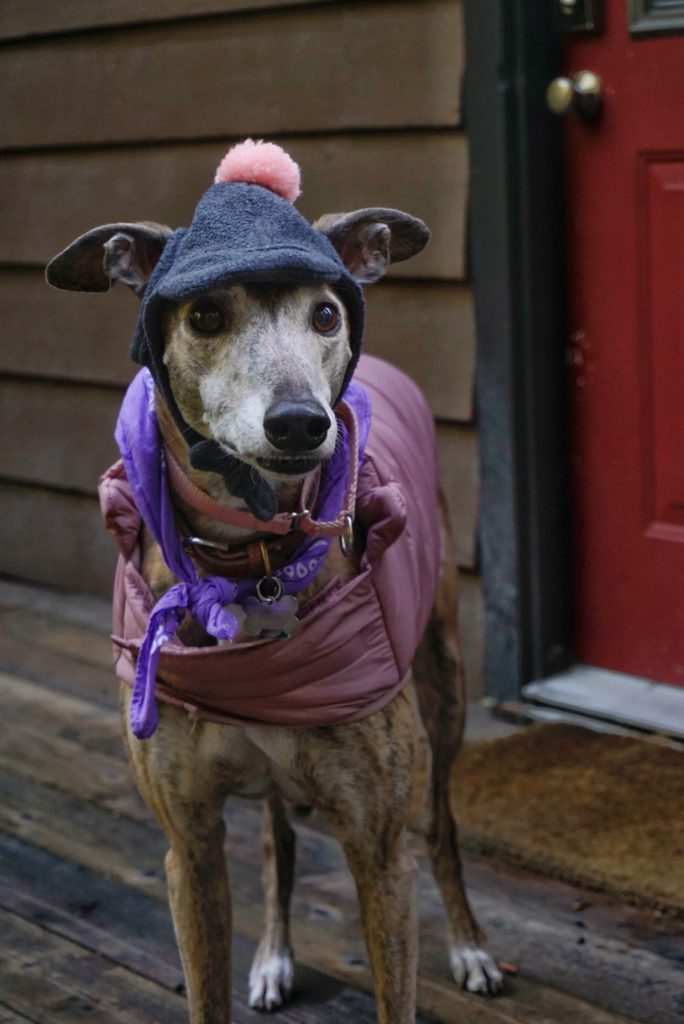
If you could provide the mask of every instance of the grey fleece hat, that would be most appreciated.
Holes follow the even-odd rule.
[[[185,421],[173,395],[164,361],[163,314],[165,306],[221,286],[236,283],[316,284],[326,282],[334,285],[349,314],[351,356],[339,395],[333,404],[340,400],[352,376],[361,352],[364,320],[364,301],[361,286],[351,277],[331,242],[296,210],[293,203],[299,192],[299,168],[278,145],[248,141],[230,150],[219,167],[215,182],[198,202],[190,228],[176,230],[167,241],[144,292],[130,352],[132,358],[149,369],[190,449],[191,465],[221,473],[231,494],[244,498],[254,515],[267,520],[276,512],[275,493],[267,481],[241,461],[229,455],[214,441],[205,439]]]
[[[172,393],[163,359],[164,342],[162,329],[164,308],[167,303],[185,300],[219,286],[237,283],[315,284],[325,282],[334,285],[348,312],[352,355],[337,402],[342,397],[360,356],[363,335],[364,303],[362,289],[351,276],[328,238],[309,223],[289,201],[263,184],[220,180],[213,184],[200,200],[189,228],[176,230],[167,241],[160,259],[150,278],[143,297],[130,352],[133,359],[149,368],[186,440],[192,447],[204,439],[183,420]],[[247,174],[248,170],[242,164],[238,173]],[[236,147],[231,153],[239,152],[243,147]]]

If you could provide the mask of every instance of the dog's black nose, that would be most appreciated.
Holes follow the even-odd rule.
[[[269,407],[264,417],[264,427],[267,438],[273,446],[283,451],[310,451],[316,449],[324,441],[331,422],[323,407],[315,401],[305,401],[295,402],[288,400],[281,400]]]

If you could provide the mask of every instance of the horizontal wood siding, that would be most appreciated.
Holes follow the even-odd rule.
[[[419,381],[437,418],[440,459],[460,563],[468,572],[462,598],[469,666],[477,692],[482,609],[477,574],[477,433],[473,422],[474,314],[466,261],[467,141],[460,127],[462,55],[461,12],[459,0],[407,0],[343,3],[332,0],[162,0],[146,7],[124,0],[115,5],[76,0],[46,5],[36,0],[6,0],[0,7],[0,216],[4,229],[0,236],[0,435],[0,496],[4,526],[0,571],[40,582],[103,594],[110,593],[114,549],[102,526],[95,494],[98,475],[117,456],[111,435],[123,389],[136,370],[126,355],[137,312],[137,300],[120,285],[111,296],[55,292],[44,284],[44,263],[81,233],[100,223],[152,219],[175,226],[186,224],[228,146],[245,135],[276,137],[301,165],[304,191],[298,205],[306,216],[373,205],[403,208],[424,219],[432,231],[431,243],[418,258],[392,268],[387,280],[368,289],[367,351],[391,360]]]
[[[75,490],[94,497],[99,476],[119,456],[112,436],[123,393],[121,389],[70,385],[49,381],[21,380],[6,380],[2,382],[3,398],[0,408],[0,437],[15,436],[22,439],[22,444],[0,447],[0,478],[39,484],[62,490]]]
[[[0,447],[0,478],[94,495],[99,475],[119,456],[113,440],[113,431],[123,392],[117,388],[106,388],[35,380],[5,379],[3,383],[3,400],[0,406],[0,437],[21,437],[21,444]],[[474,556],[473,543],[477,496],[477,480],[472,470],[476,462],[475,431],[440,422],[437,429],[439,452],[446,491],[453,517],[461,565],[472,567]]]
[[[2,332],[7,342],[0,347],[0,373],[123,385],[129,381],[136,369],[127,356],[128,344],[137,316],[137,300],[119,285],[111,295],[59,292],[45,286],[42,269],[0,269],[0,306],[4,311]],[[368,308],[367,351],[393,361],[417,380],[428,396],[436,418],[464,423],[471,419],[474,332],[471,290],[457,284],[397,282],[377,285],[367,291]]]
[[[455,127],[460,120],[460,84],[457,63],[462,41],[459,7],[451,0],[420,0],[402,3],[355,3],[242,14],[222,19],[200,20],[88,34],[68,35],[15,44],[0,51],[0,146],[20,148],[225,136],[227,126],[233,134],[251,134],[340,130],[418,127]]]
[[[43,268],[0,267],[0,305],[4,311],[0,331],[0,372],[12,374],[123,385],[132,378],[135,368],[128,357],[129,341],[137,318],[138,300],[126,288],[118,285],[112,295],[86,294],[55,290],[45,284]]]
[[[174,226],[188,223],[198,199],[209,185],[213,171],[233,139],[223,139],[219,142],[54,152],[41,155],[21,153],[0,155],[0,217],[4,228],[0,237],[0,263],[43,265],[78,235],[96,225],[119,221],[154,220]],[[417,258],[391,269],[391,276],[426,279],[461,280],[465,275],[465,220],[467,189],[467,155],[465,137],[459,133],[408,132],[364,135],[318,136],[311,138],[287,137],[279,140],[302,167],[303,194],[297,206],[312,220],[324,213],[376,205],[408,210],[431,226],[431,243]]]
[[[24,37],[49,35],[69,31],[139,24],[187,18],[189,11],[189,0],[154,0],[154,3],[141,4],[139,0],[118,0],[111,2],[88,0],[61,0],[49,3],[44,0],[2,0],[0,7],[0,40],[10,40]],[[328,2],[334,0],[192,0],[191,12],[193,17],[232,13]]]

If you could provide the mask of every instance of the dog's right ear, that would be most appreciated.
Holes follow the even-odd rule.
[[[166,242],[173,232],[169,227],[152,222],[107,224],[96,228],[78,238],[51,260],[46,269],[46,281],[55,288],[79,291],[106,292],[119,279],[139,296],[143,294],[150,276],[160,257]]]

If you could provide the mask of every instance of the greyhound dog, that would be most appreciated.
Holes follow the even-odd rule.
[[[188,714],[189,702],[174,697],[173,681],[148,669],[159,702],[152,725],[136,727],[136,683],[119,671],[126,746],[136,783],[167,836],[166,874],[175,929],[184,968],[192,1024],[229,1024],[231,1017],[231,908],[224,848],[223,806],[227,795],[263,800],[265,926],[249,976],[249,1005],[271,1011],[287,1000],[294,980],[288,916],[294,873],[295,835],[285,808],[289,802],[315,808],[341,843],[355,881],[381,1024],[407,1024],[414,1020],[417,959],[416,867],[405,840],[408,828],[423,834],[449,921],[448,950],[455,983],[472,992],[497,992],[503,980],[470,910],[463,890],[455,821],[449,798],[464,721],[464,688],[457,627],[457,571],[443,504],[433,521],[441,523],[441,562],[430,612],[410,670],[380,703],[342,719],[285,724],[248,715]],[[182,529],[198,587],[216,576],[221,558],[255,559],[267,582],[274,583],[271,523],[305,524],[321,471],[340,450],[340,438],[353,436],[353,417],[343,429],[338,411],[355,355],[358,310],[350,288],[377,280],[393,260],[407,258],[422,248],[429,234],[421,221],[396,211],[374,209],[324,217],[306,228],[342,266],[340,280],[302,271],[218,274],[213,256],[205,279],[186,296],[164,298],[158,307],[159,346],[149,395],[167,460],[186,487],[171,489],[174,514]],[[336,588],[353,587],[363,572],[370,529],[353,511],[336,532],[343,543],[329,542],[313,576],[291,597],[267,594],[264,616],[285,600],[290,602],[274,631],[252,630],[230,583],[238,632],[227,638],[183,605],[176,626],[151,639],[194,647],[209,658],[229,647],[285,652],[307,633],[307,610]],[[64,289],[105,290],[118,279],[130,287],[152,308],[152,292],[173,235],[168,227],[148,223],[107,225],[79,238],[48,265],[48,282]],[[183,585],[143,513],[121,572],[138,580],[147,610]],[[253,211],[250,196],[276,190],[265,171],[250,177],[244,168],[213,188],[234,188]],[[131,673],[144,656],[144,644],[125,652]],[[197,458],[196,440],[213,445],[213,460]],[[250,226],[248,248],[258,232]]]

